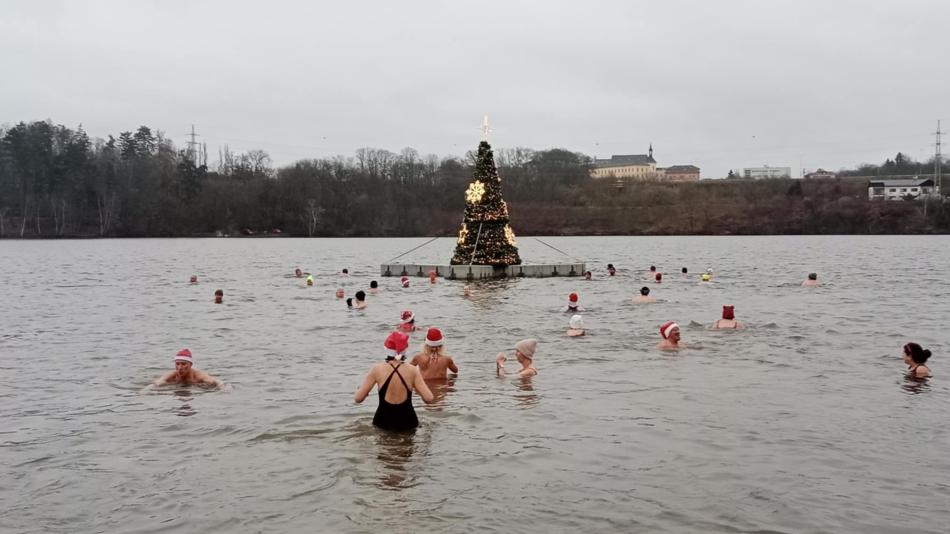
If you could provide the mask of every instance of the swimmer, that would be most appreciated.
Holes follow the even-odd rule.
[[[710,282],[711,280],[711,276],[707,273],[703,273],[701,277],[701,281],[704,282]]]
[[[410,280],[408,276],[403,276],[400,278],[401,286],[404,288],[408,288],[410,285]]]
[[[365,293],[361,290],[356,292],[354,296],[355,298],[354,305],[355,309],[366,309],[365,297]]]
[[[398,331],[408,335],[422,329],[415,325],[415,321],[414,314],[409,310],[403,310],[400,315],[400,322],[396,329]]]
[[[588,271],[585,272],[584,275],[585,280],[591,280],[592,278],[592,272],[588,270]]]
[[[679,325],[672,321],[670,321],[661,326],[659,330],[663,341],[657,344],[657,348],[663,350],[676,350],[684,346],[680,341],[681,337]]]
[[[294,273],[295,277],[300,278],[304,277],[303,276],[303,272],[298,266],[296,269],[295,267]]]
[[[429,281],[430,279],[430,284],[436,284],[437,282],[437,275],[438,277],[437,271],[431,269],[428,273]]]
[[[223,298],[224,294],[222,289],[217,289],[214,293],[214,302],[215,304],[219,304],[223,303]]]
[[[656,299],[649,296],[650,292],[650,288],[645,286],[640,289],[640,295],[633,299],[633,303],[638,304],[655,303]]]
[[[347,268],[343,268],[341,272],[341,276],[346,277],[350,276],[349,275],[349,272]]]
[[[568,303],[563,309],[562,307],[562,312],[576,313],[579,311],[586,311],[581,307],[579,305],[579,295],[575,292],[569,293]]]
[[[345,292],[343,288],[337,288],[335,292],[335,296],[337,299],[341,299],[345,297]]]
[[[517,374],[522,377],[531,377],[537,375],[538,371],[533,365],[533,360],[537,345],[537,339],[524,339],[515,344],[515,357],[522,367]],[[496,376],[503,376],[505,373],[504,364],[507,359],[506,355],[502,352],[496,356]]]
[[[179,384],[183,385],[198,384],[204,384],[212,386],[220,386],[220,383],[216,379],[204,372],[193,368],[193,359],[191,351],[186,348],[179,351],[174,358],[175,366],[175,370],[166,373],[152,383],[150,387],[155,387],[167,384]]]
[[[308,275],[306,279],[306,285],[309,286],[313,286],[314,282],[314,279],[312,275]]]
[[[662,273],[657,272],[655,275],[655,283],[662,283]]]
[[[463,288],[463,297],[470,297],[470,289],[468,285],[464,285]]]
[[[651,265],[647,273],[647,277],[650,279],[654,279],[658,273],[655,265]]]
[[[585,335],[586,331],[583,325],[583,319],[581,315],[576,314],[571,317],[569,324],[569,328],[567,331],[567,335],[570,337],[577,337]]]
[[[713,324],[712,329],[740,329],[745,327],[737,320],[735,319],[734,306],[730,305],[723,305],[722,317]]]
[[[709,276],[710,280],[713,277],[714,273],[712,269],[708,267],[705,273],[705,274]]]
[[[375,385],[378,389],[379,403],[373,419],[373,425],[387,431],[407,431],[416,428],[419,422],[412,404],[412,392],[416,391],[425,403],[435,403],[435,398],[425,382],[419,369],[411,365],[404,365],[405,355],[408,345],[408,335],[393,331],[386,339],[384,345],[386,353],[385,361],[375,364],[370,370],[356,392],[354,399],[356,403],[362,403]],[[395,375],[399,380],[392,380]]]
[[[820,287],[821,284],[817,281],[817,273],[810,273],[805,281],[803,281],[801,285],[804,287]]]
[[[445,380],[449,371],[455,376],[460,372],[453,359],[444,353],[444,336],[438,328],[429,328],[421,351],[414,356],[410,363],[419,368],[425,380]]]
[[[613,264],[608,263],[610,264],[607,265],[607,269],[609,276],[613,276],[616,274],[616,270]]]
[[[378,285],[378,281],[374,280],[370,282],[369,294],[378,294],[379,290]]]
[[[919,344],[911,342],[904,345],[903,350],[903,362],[908,365],[908,376],[914,378],[926,378],[930,376],[930,370],[925,364],[931,355],[931,350],[923,349]]]
[[[687,267],[682,267],[681,272],[681,277],[683,278],[687,278],[688,276],[688,271]]]
[[[353,309],[354,306],[352,297],[348,297],[350,298],[346,298],[346,302],[347,306],[349,309]]]
[[[190,283],[192,284],[196,284],[198,283],[198,279],[197,275],[192,275],[190,278]]]

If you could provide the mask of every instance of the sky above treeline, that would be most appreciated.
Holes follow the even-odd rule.
[[[695,164],[705,177],[717,178],[743,166],[791,166],[794,175],[821,167],[833,170],[891,157],[898,151],[924,161],[933,155],[937,119],[950,119],[950,83],[945,32],[950,3],[935,1],[593,1],[250,2],[246,1],[7,1],[3,2],[0,18],[0,124],[49,119],[100,137],[148,124],[183,146],[193,123],[212,160],[224,144],[234,151],[264,149],[278,166],[300,159],[352,155],[357,148],[415,149],[423,155],[461,156],[478,145],[482,115],[490,116],[494,148],[564,148],[602,158],[615,154],[644,153],[651,142],[659,165]]]

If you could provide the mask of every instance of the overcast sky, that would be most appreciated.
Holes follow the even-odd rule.
[[[477,146],[482,115],[491,117],[493,147],[564,148],[600,157],[643,152],[652,141],[658,165],[696,164],[705,177],[722,177],[731,168],[764,165],[830,169],[883,160],[900,150],[919,160],[932,156],[937,118],[950,130],[950,70],[946,51],[950,3],[938,1],[590,1],[381,1],[365,2],[123,1],[0,1],[0,125],[48,118],[71,127],[81,124],[96,138],[148,125],[183,145],[193,123],[213,158],[221,144],[236,150],[264,149],[278,165],[304,158],[351,154],[359,147],[414,148],[423,154],[460,155]]]

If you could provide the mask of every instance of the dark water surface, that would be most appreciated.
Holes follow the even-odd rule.
[[[647,237],[543,238],[591,265],[596,279],[522,279],[472,285],[472,299],[462,299],[462,282],[414,280],[409,290],[378,276],[378,266],[425,239],[257,239],[46,241],[0,242],[0,476],[0,531],[7,532],[463,532],[923,532],[945,532],[950,524],[950,454],[947,328],[950,311],[950,238],[939,236],[839,237]],[[440,326],[462,373],[431,407],[416,407],[423,425],[413,436],[387,436],[370,426],[377,395],[356,406],[352,394],[373,362],[382,359],[382,341],[403,308],[413,310],[422,326]],[[188,346],[198,366],[231,385],[223,392],[178,387],[142,394],[142,387],[172,366],[174,352]],[[524,337],[538,337],[537,377],[530,381],[494,377],[494,355]],[[924,385],[905,381],[899,348],[912,339],[933,350],[933,379]],[[558,311],[571,291],[579,291],[590,336],[570,339],[564,335],[569,317]],[[351,294],[376,278],[383,289],[364,312],[352,313],[332,293],[340,285]],[[677,319],[691,348],[672,355],[656,351],[659,324]],[[662,302],[642,307],[630,304],[651,262],[667,274],[662,285],[649,284]],[[402,259],[416,262],[447,261],[455,242],[444,238]],[[520,238],[522,257],[533,263],[568,260],[532,238]],[[747,331],[709,331],[723,304],[733,304]],[[316,286],[308,289],[289,275],[296,265],[315,274]],[[809,290],[798,285],[809,271],[817,271],[826,286]],[[695,274],[714,268],[715,284],[699,285]],[[225,305],[211,304],[215,288],[225,289]],[[619,266],[618,277],[605,278],[606,262]],[[684,264],[694,273],[688,281],[678,275]],[[343,280],[335,274],[344,266],[355,274]]]

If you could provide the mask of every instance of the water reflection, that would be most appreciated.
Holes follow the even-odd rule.
[[[189,388],[178,388],[173,391],[173,393],[176,397],[180,397],[182,404],[176,409],[176,414],[181,417],[186,417],[194,415],[198,412],[194,409],[193,409],[190,403],[193,399],[192,392]]]
[[[426,430],[415,430],[407,432],[392,432],[376,429],[376,446],[378,450],[377,457],[380,462],[380,478],[379,485],[381,489],[400,490],[415,486],[418,478],[417,469],[423,464],[411,462],[414,456],[428,457],[431,443],[431,434]]]
[[[931,389],[928,378],[919,378],[911,376],[905,376],[905,380],[902,384],[902,388],[905,393],[914,395],[924,393],[928,393]]]
[[[520,377],[514,382],[519,391],[515,396],[521,408],[526,409],[532,408],[539,402],[539,396],[534,391],[534,387],[532,381],[532,377]]]
[[[435,401],[431,404],[424,405],[426,410],[437,411],[442,411],[445,406],[445,400],[448,394],[456,391],[454,378],[447,378],[442,380],[436,379],[428,380],[427,384],[433,394]]]

